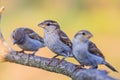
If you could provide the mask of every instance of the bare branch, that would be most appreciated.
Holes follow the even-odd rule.
[[[63,61],[60,65],[56,65],[58,64],[58,60],[60,59],[54,59],[52,63],[49,66],[48,64],[50,60],[49,58],[39,57],[41,56],[35,56],[28,54],[22,53],[18,53],[11,48],[7,43],[3,37],[1,32],[0,34],[0,58],[3,62],[3,60],[9,62],[11,62],[19,64],[28,66],[32,67],[41,68],[45,70],[61,74],[71,77],[74,80],[115,80],[115,79],[107,75],[107,72],[102,70],[90,69],[80,69],[75,72],[73,72],[75,69],[75,64],[65,61]]]
[[[1,19],[1,15],[4,10],[4,6],[3,6],[1,7],[0,8],[0,21]]]
[[[1,14],[4,10],[5,9],[3,5],[1,8],[0,6],[0,12]]]

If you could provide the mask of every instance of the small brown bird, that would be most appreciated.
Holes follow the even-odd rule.
[[[45,46],[44,43],[44,41],[42,37],[41,37],[35,32],[31,29],[27,28],[18,28],[14,30],[11,35],[12,40],[13,44],[17,44],[22,50],[23,48],[22,52],[24,52],[24,50],[27,51],[33,51],[34,52],[33,55],[37,50],[38,52],[39,48],[41,48]]]
[[[61,30],[59,25],[56,21],[52,20],[46,20],[37,25],[40,26],[42,29],[43,27],[44,33],[44,41],[46,46],[52,51],[58,55],[56,55],[52,58],[54,58],[60,55],[65,57],[59,62],[59,63],[63,61],[66,57],[73,57],[72,52],[71,54],[72,50],[72,44],[70,40],[66,34]]]
[[[85,30],[82,30],[78,31],[75,35],[73,39],[73,43],[72,41],[73,45],[73,54],[76,60],[82,64],[82,65],[91,66],[93,66],[90,68],[97,68],[98,66],[98,64],[104,64],[105,65],[113,71],[118,72],[114,67],[107,62],[106,62],[104,57],[102,53],[93,42],[92,43],[89,39],[93,36],[92,33],[88,32],[90,31]]]

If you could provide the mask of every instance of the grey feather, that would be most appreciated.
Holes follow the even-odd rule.
[[[13,32],[11,36],[11,37],[14,43],[15,41],[17,45],[22,49],[28,51],[36,51],[40,48],[44,47],[45,45],[44,46],[44,42],[42,38],[43,37],[41,37],[36,33],[32,30],[28,28],[16,28]]]

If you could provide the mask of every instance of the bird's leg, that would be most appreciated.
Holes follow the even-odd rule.
[[[36,51],[31,54],[33,57],[37,51]]]
[[[65,56],[60,60],[59,60],[57,65],[58,65],[68,57],[69,57],[69,53],[68,51],[67,55],[63,55]],[[65,54],[64,52],[63,50],[63,54]]]
[[[19,53],[24,53],[24,50],[20,50],[22,51],[16,51],[17,55]]]
[[[34,56],[37,51],[36,51],[31,54],[29,54],[29,58],[30,56]]]
[[[58,65],[68,57],[69,56],[65,56],[60,60],[59,60],[57,65]]]
[[[75,68],[73,72],[77,71],[78,69],[82,69],[84,66],[84,64],[79,64],[81,65],[75,65]]]
[[[59,54],[56,55],[50,59],[49,63],[47,64],[50,65],[52,63],[53,59],[59,56]]]
[[[99,67],[96,65],[92,65],[94,66],[90,67],[90,69],[97,69]]]
[[[80,64],[80,66],[84,67],[85,65],[84,64]]]

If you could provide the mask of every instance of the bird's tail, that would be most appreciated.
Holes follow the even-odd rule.
[[[104,64],[113,71],[118,72],[112,65],[107,62],[104,63]]]

